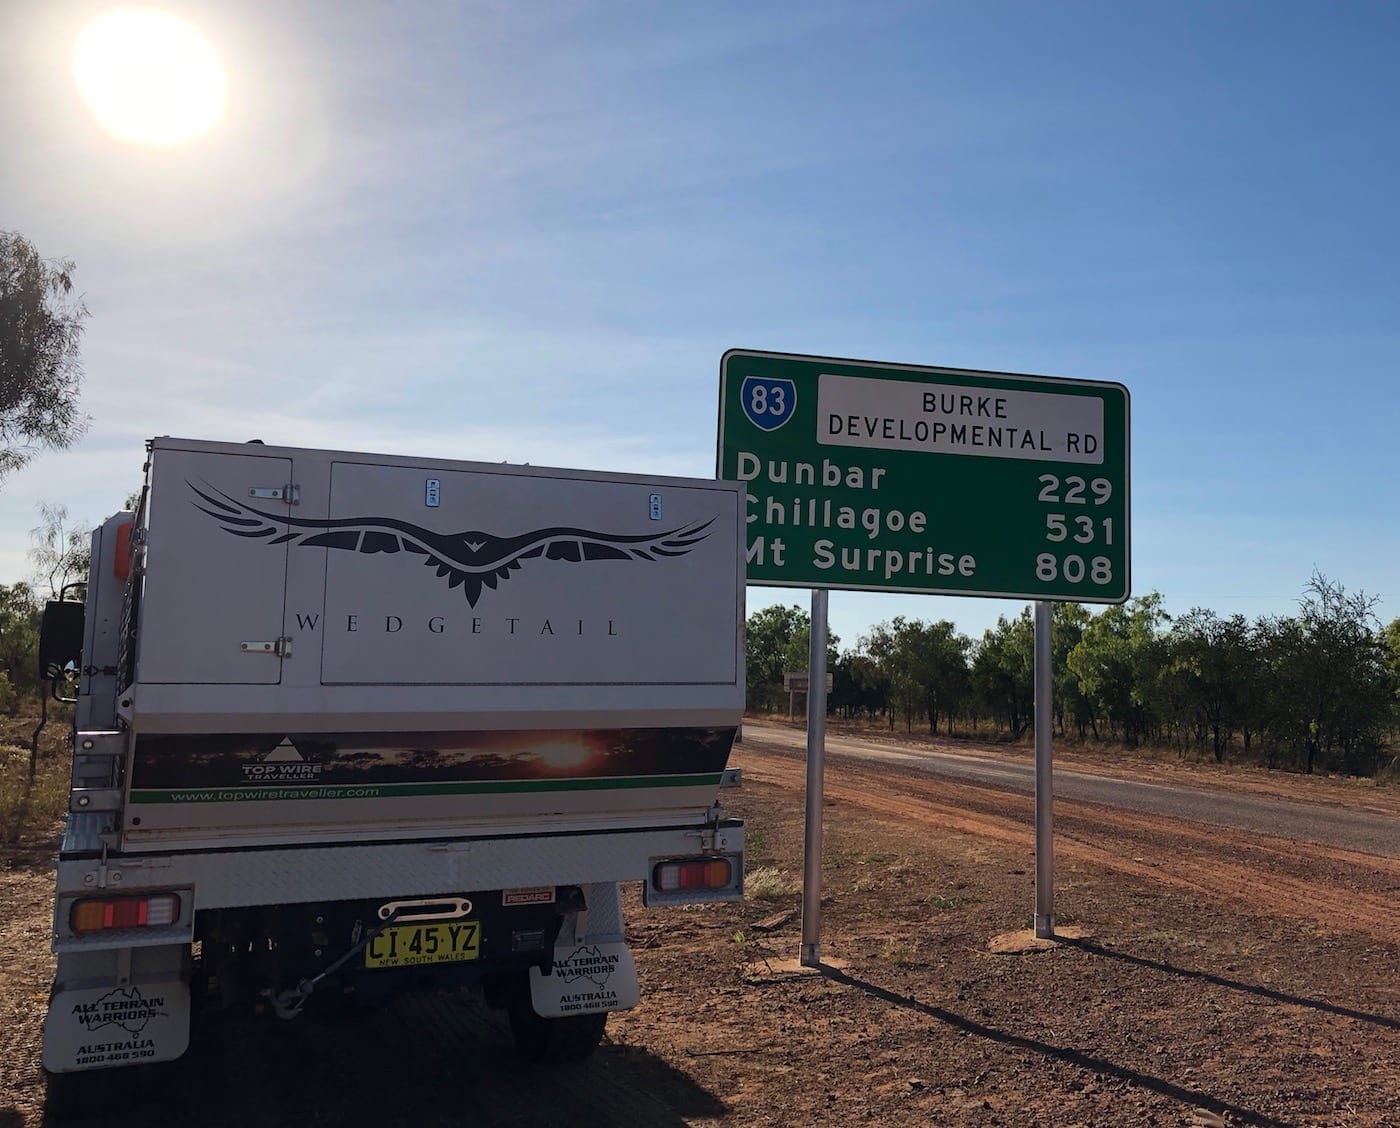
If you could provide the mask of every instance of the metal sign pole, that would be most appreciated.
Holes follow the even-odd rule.
[[[1053,722],[1052,633],[1052,602],[1038,601],[1035,605],[1034,720],[1035,742],[1035,811],[1036,897],[1034,931],[1037,938],[1054,939],[1052,731]]]
[[[812,592],[808,698],[808,724],[802,933],[800,963],[806,967],[820,967],[822,825],[824,785],[824,747],[827,694],[826,675],[828,629],[828,590],[815,588]]]

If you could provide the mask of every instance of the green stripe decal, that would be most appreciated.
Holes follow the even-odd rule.
[[[483,795],[502,794],[718,786],[721,777],[718,772],[693,775],[647,776],[550,780],[516,780],[428,783],[386,783],[306,785],[269,785],[198,789],[133,789],[129,800],[134,804],[154,804],[306,800],[380,799],[419,796]]]

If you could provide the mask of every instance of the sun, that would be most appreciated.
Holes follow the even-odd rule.
[[[207,131],[222,116],[226,101],[226,76],[218,55],[203,34],[185,20],[155,9],[119,9],[93,19],[79,34],[73,51],[72,70],[79,89],[100,125],[117,139],[154,145],[168,145],[186,141]]]
[[[537,744],[530,749],[547,767],[558,770],[567,770],[583,766],[592,758],[592,751],[580,742],[560,740]]]

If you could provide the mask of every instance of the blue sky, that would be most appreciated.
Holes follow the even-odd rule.
[[[699,476],[713,475],[719,356],[734,347],[1121,381],[1132,391],[1134,593],[1160,590],[1173,612],[1199,605],[1251,615],[1291,612],[1313,569],[1381,598],[1381,617],[1400,616],[1400,550],[1395,483],[1400,291],[1394,54],[1400,7],[1381,3],[624,3],[166,3],[207,35],[228,69],[229,112],[209,134],[179,146],[146,149],[103,135],[76,92],[67,63],[77,31],[112,4],[8,4],[0,14],[0,67],[11,92],[0,101],[0,227],[22,231],[47,254],[73,257],[92,315],[83,347],[91,431],[76,450],[45,455],[0,486],[0,580],[21,579],[37,501],[64,503],[76,519],[97,521],[139,483],[144,438],[168,434]],[[849,646],[872,623],[895,615],[950,619],[975,636],[1018,602],[833,593],[831,626]],[[751,589],[749,606],[809,600],[805,590]]]

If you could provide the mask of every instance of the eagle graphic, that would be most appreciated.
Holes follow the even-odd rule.
[[[369,554],[403,552],[418,556],[453,588],[462,587],[469,606],[474,608],[484,588],[494,589],[528,560],[541,559],[574,563],[601,560],[654,560],[685,555],[708,535],[715,518],[645,535],[626,535],[573,527],[549,527],[507,537],[476,530],[441,534],[390,516],[315,519],[268,512],[244,503],[205,482],[203,488],[186,481],[199,500],[192,503],[201,511],[217,520],[226,532],[245,538],[267,538],[266,543],[340,549]]]

